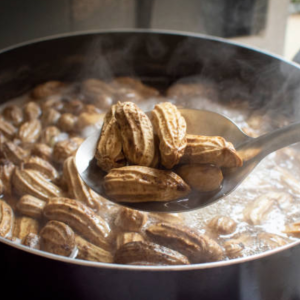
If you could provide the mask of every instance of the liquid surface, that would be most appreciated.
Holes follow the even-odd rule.
[[[294,145],[271,154],[263,160],[260,164],[239,187],[239,188],[227,197],[209,206],[196,211],[178,214],[147,214],[147,221],[136,230],[146,239],[145,230],[149,225],[161,222],[169,222],[173,224],[186,226],[198,233],[204,234],[218,242],[224,252],[224,260],[240,257],[243,257],[263,252],[297,240],[297,235],[289,235],[285,233],[286,226],[300,220],[300,176],[298,172],[300,165],[299,145]],[[170,101],[180,107],[211,110],[229,117],[248,134],[254,137],[281,126],[285,125],[288,120],[282,119],[274,125],[270,121],[268,115],[262,115],[257,111],[251,113],[247,103],[242,101],[232,104],[220,104],[213,96],[209,97],[197,94],[189,85],[185,87],[177,87],[177,95],[174,91],[163,94],[165,96],[146,97],[136,100],[135,96],[129,99],[137,102],[140,108],[145,111],[152,110],[155,104],[164,101]],[[122,207],[101,198],[102,207],[98,214],[108,223],[114,236],[129,231],[116,224],[116,219]],[[61,134],[57,137],[56,142],[70,139],[73,135],[85,138],[98,131],[101,127],[101,118],[98,118],[96,123],[83,126],[76,133],[64,132],[61,128]],[[220,233],[214,225],[209,226],[212,218],[227,216],[236,223],[236,228],[229,233]],[[2,111],[6,106],[13,104],[21,106],[31,100],[29,94],[11,101],[1,106]],[[15,214],[18,218],[20,214],[15,208],[20,197],[15,195],[11,198],[4,195],[3,199],[14,208]],[[95,102],[97,110],[96,115],[104,117],[107,107],[102,107]],[[85,104],[86,99],[78,92],[72,97],[78,99]],[[7,238],[20,242],[12,231]],[[240,251],[231,251],[234,244],[241,245]],[[54,166],[62,175],[62,164],[58,163]],[[40,229],[46,224],[47,220],[43,219],[39,222]],[[115,241],[113,245],[112,254],[116,251]],[[76,258],[77,252],[72,251],[72,257]],[[45,99],[37,101],[41,106]],[[29,150],[34,145],[27,145]],[[59,100],[64,98],[58,95]],[[17,138],[16,143],[20,144]],[[104,103],[102,99],[99,103]]]

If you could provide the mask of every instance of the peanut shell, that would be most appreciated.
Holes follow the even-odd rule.
[[[26,122],[21,125],[19,129],[18,136],[22,143],[35,143],[39,138],[41,134],[42,128],[40,120],[34,119],[33,120]]]
[[[77,246],[78,252],[77,257],[75,258],[91,261],[110,263],[114,262],[113,261],[113,256],[110,252],[103,249],[87,241],[78,235],[75,235],[75,241]]]
[[[15,135],[17,130],[13,125],[8,122],[4,121],[5,120],[0,119],[0,132],[7,138],[12,140]]]
[[[47,180],[42,174],[37,171],[33,170],[28,170],[16,169],[13,175],[12,180],[13,185],[17,194],[21,196],[28,194],[38,198],[42,200],[48,201],[51,197],[60,197],[64,195],[64,192],[57,186]]]
[[[36,234],[32,233],[30,233],[24,237],[22,241],[22,244],[30,248],[35,249],[40,249],[40,236]]]
[[[29,233],[37,234],[39,230],[39,222],[36,220],[32,218],[24,216],[23,216],[15,219],[13,234],[13,237],[17,238],[21,240],[26,237]]]
[[[56,221],[49,221],[43,228],[40,233],[41,240],[40,244],[41,250],[43,250],[55,254],[65,256],[70,256],[76,246],[75,241],[75,235],[73,231],[69,226],[64,223]]]
[[[41,142],[46,144],[51,147],[53,147],[57,141],[60,134],[61,133],[59,129],[55,126],[48,126],[42,131]]]
[[[5,107],[3,111],[3,115],[6,121],[10,122],[15,126],[19,126],[23,121],[23,112],[20,107],[19,107],[16,105],[10,105],[6,107]]]
[[[95,157],[97,161],[98,166],[103,170],[107,172],[111,169],[121,167],[125,165],[125,159],[124,155],[122,151],[122,140],[121,135],[115,116],[116,105],[113,105],[110,110],[105,116],[104,121],[99,139],[96,150]]]
[[[197,263],[215,261],[221,260],[223,257],[223,252],[221,247],[212,239],[204,235],[197,234],[191,231],[190,229],[183,226],[178,226],[165,223],[159,223],[150,226],[146,229],[146,233],[152,241],[161,245],[168,247],[177,251],[187,256],[192,263]]]
[[[2,149],[5,157],[10,161],[16,165],[20,165],[22,163],[27,159],[30,154],[31,153],[27,150],[26,150],[12,142],[8,141],[6,142],[4,142],[3,145]]]
[[[110,245],[107,238],[110,231],[108,224],[102,218],[95,214],[92,210],[82,203],[78,201],[72,199],[64,198],[58,197],[60,198],[51,198],[46,205],[44,209],[44,216],[49,219],[59,221],[67,224],[73,229],[78,232],[84,237],[96,245],[106,250],[110,250]]]
[[[59,176],[59,175],[56,169],[47,161],[37,156],[31,156],[31,157],[27,159],[23,165],[24,168],[27,169],[34,170],[39,172],[47,178],[52,181],[56,180]]]
[[[220,167],[226,167],[228,168],[239,167],[243,165],[243,161],[236,151],[234,147],[231,143],[226,141],[224,138],[217,136],[207,136],[193,135],[187,134],[186,138],[187,142],[183,157],[181,158],[180,163],[188,163],[192,164],[196,163],[205,164],[212,164],[216,165]]]
[[[65,84],[59,81],[48,81],[44,83],[39,85],[38,85],[33,89],[31,94],[33,98],[37,99],[41,99],[60,93],[63,87],[64,89],[65,85]]]
[[[152,120],[155,131],[158,135],[160,141],[159,150],[160,148],[161,161],[162,165],[169,169],[173,168],[177,164],[178,164],[181,157],[183,156],[187,142],[186,141],[186,124],[185,120],[181,115],[177,108],[172,104],[168,102],[157,104],[152,112]]]
[[[52,148],[47,145],[43,143],[35,143],[32,148],[31,153],[33,155],[35,155],[47,161],[50,161],[52,157],[52,152],[53,152]]]
[[[30,195],[26,195],[22,196],[17,204],[17,211],[26,216],[38,219],[42,217],[43,213],[43,210],[46,204],[46,202]]]
[[[115,117],[119,126],[122,139],[123,151],[126,158],[130,164],[144,166],[150,166],[154,158],[155,150],[153,127],[147,115],[137,107],[134,103],[130,102],[126,102],[122,103],[119,102],[116,107]]]
[[[2,187],[3,189],[2,194],[6,195],[7,196],[11,196],[12,194],[12,175],[14,171],[15,167],[14,164],[7,160],[3,160],[0,164],[0,178],[3,186]]]
[[[31,121],[40,117],[42,112],[40,107],[37,103],[33,102],[30,102],[26,104],[23,110],[24,112],[24,117],[26,121]]]
[[[178,252],[162,246],[153,243],[142,241],[134,242],[127,243],[121,246],[116,252],[114,258],[114,262],[120,264],[129,264],[135,262],[141,261],[156,264],[174,265],[178,265],[189,264],[189,260],[183,255]]]
[[[79,174],[76,167],[74,157],[69,157],[64,161],[63,170],[63,175],[68,187],[68,193],[70,197],[82,202],[89,207],[95,210],[99,210],[101,205],[99,197],[84,183]]]
[[[78,137],[75,137],[68,140],[66,140],[58,142],[54,145],[53,152],[53,160],[57,163],[62,163],[69,157],[74,155],[81,144],[84,140],[83,139]]]
[[[5,201],[1,200],[0,201],[0,237],[4,237],[5,238],[11,236],[13,230],[14,222],[14,213],[12,209]]]
[[[146,222],[147,221],[147,217],[146,213],[131,209],[127,208],[120,208],[119,212],[117,214],[114,224],[122,230],[125,231],[139,231]]]
[[[116,201],[131,202],[163,201],[172,201],[186,196],[190,191],[189,186],[176,174],[170,171],[164,171],[146,167],[138,166],[128,166],[126,167],[112,169],[104,178],[104,187],[107,195]]]
[[[233,233],[236,229],[237,224],[236,223],[234,220],[229,217],[225,216],[216,216],[209,221],[208,226],[211,230],[219,234],[229,234]]]
[[[116,248],[118,249],[125,244],[132,242],[144,241],[144,240],[143,236],[139,233],[135,232],[127,232],[123,233],[119,233],[116,238]]]
[[[216,190],[221,188],[222,180],[223,182],[223,177],[222,172],[219,167],[213,165],[207,164],[194,164],[192,165],[183,165],[176,169],[176,173],[190,186],[194,189],[201,192],[207,192]]]

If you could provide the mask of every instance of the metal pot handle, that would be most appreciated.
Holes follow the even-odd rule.
[[[300,64],[300,49],[294,57],[293,57],[292,61],[297,63]]]

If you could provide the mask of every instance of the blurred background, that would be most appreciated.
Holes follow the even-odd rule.
[[[212,35],[226,38],[276,53],[290,59],[295,55],[300,48],[300,0],[168,0],[53,0],[49,1],[25,0],[0,0],[0,49],[32,39],[63,33],[91,30],[127,28],[140,28],[178,30]]]

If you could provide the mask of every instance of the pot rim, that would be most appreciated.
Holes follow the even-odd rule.
[[[43,257],[63,262],[89,267],[94,267],[108,269],[118,270],[141,271],[185,271],[205,269],[223,267],[249,262],[267,257],[300,245],[300,240],[291,243],[265,252],[245,257],[228,260],[213,262],[187,265],[147,266],[132,265],[109,263],[88,261],[80,259],[73,258],[57,255],[40,250],[30,248],[24,245],[18,244],[2,237],[0,237],[0,242],[26,252]]]
[[[19,43],[0,49],[0,54],[22,47],[37,43],[49,41],[59,39],[78,36],[83,35],[90,35],[118,33],[150,33],[157,34],[174,35],[185,36],[209,40],[227,44],[243,48],[257,52],[271,57],[282,61],[295,67],[300,70],[300,65],[279,55],[266,50],[263,50],[257,47],[247,45],[220,37],[197,33],[190,32],[186,31],[182,31],[158,29],[142,29],[120,28],[116,28],[114,29],[108,29],[98,30],[100,29],[90,30],[77,31],[70,33],[62,33],[29,40],[24,42]]]
[[[57,255],[28,247],[0,237],[0,242],[31,254],[67,263],[75,264],[88,267],[95,267],[99,268],[120,270],[137,271],[186,271],[222,267],[249,262],[257,259],[264,258],[300,245],[300,239],[289,244],[261,253],[245,257],[222,261],[187,265],[163,266],[148,266],[126,265],[110,263],[94,262]],[[71,33],[66,33],[48,36],[31,40],[0,49],[0,54],[23,47],[42,42],[83,35],[89,35],[117,33],[147,33],[185,36],[210,40],[235,46],[245,48],[249,50],[255,51],[286,63],[295,67],[300,70],[300,65],[294,62],[288,60],[278,55],[255,47],[249,46],[236,42],[227,40],[223,38],[202,34],[187,32],[183,31],[151,29],[120,29],[91,30],[83,31],[78,31]]]

